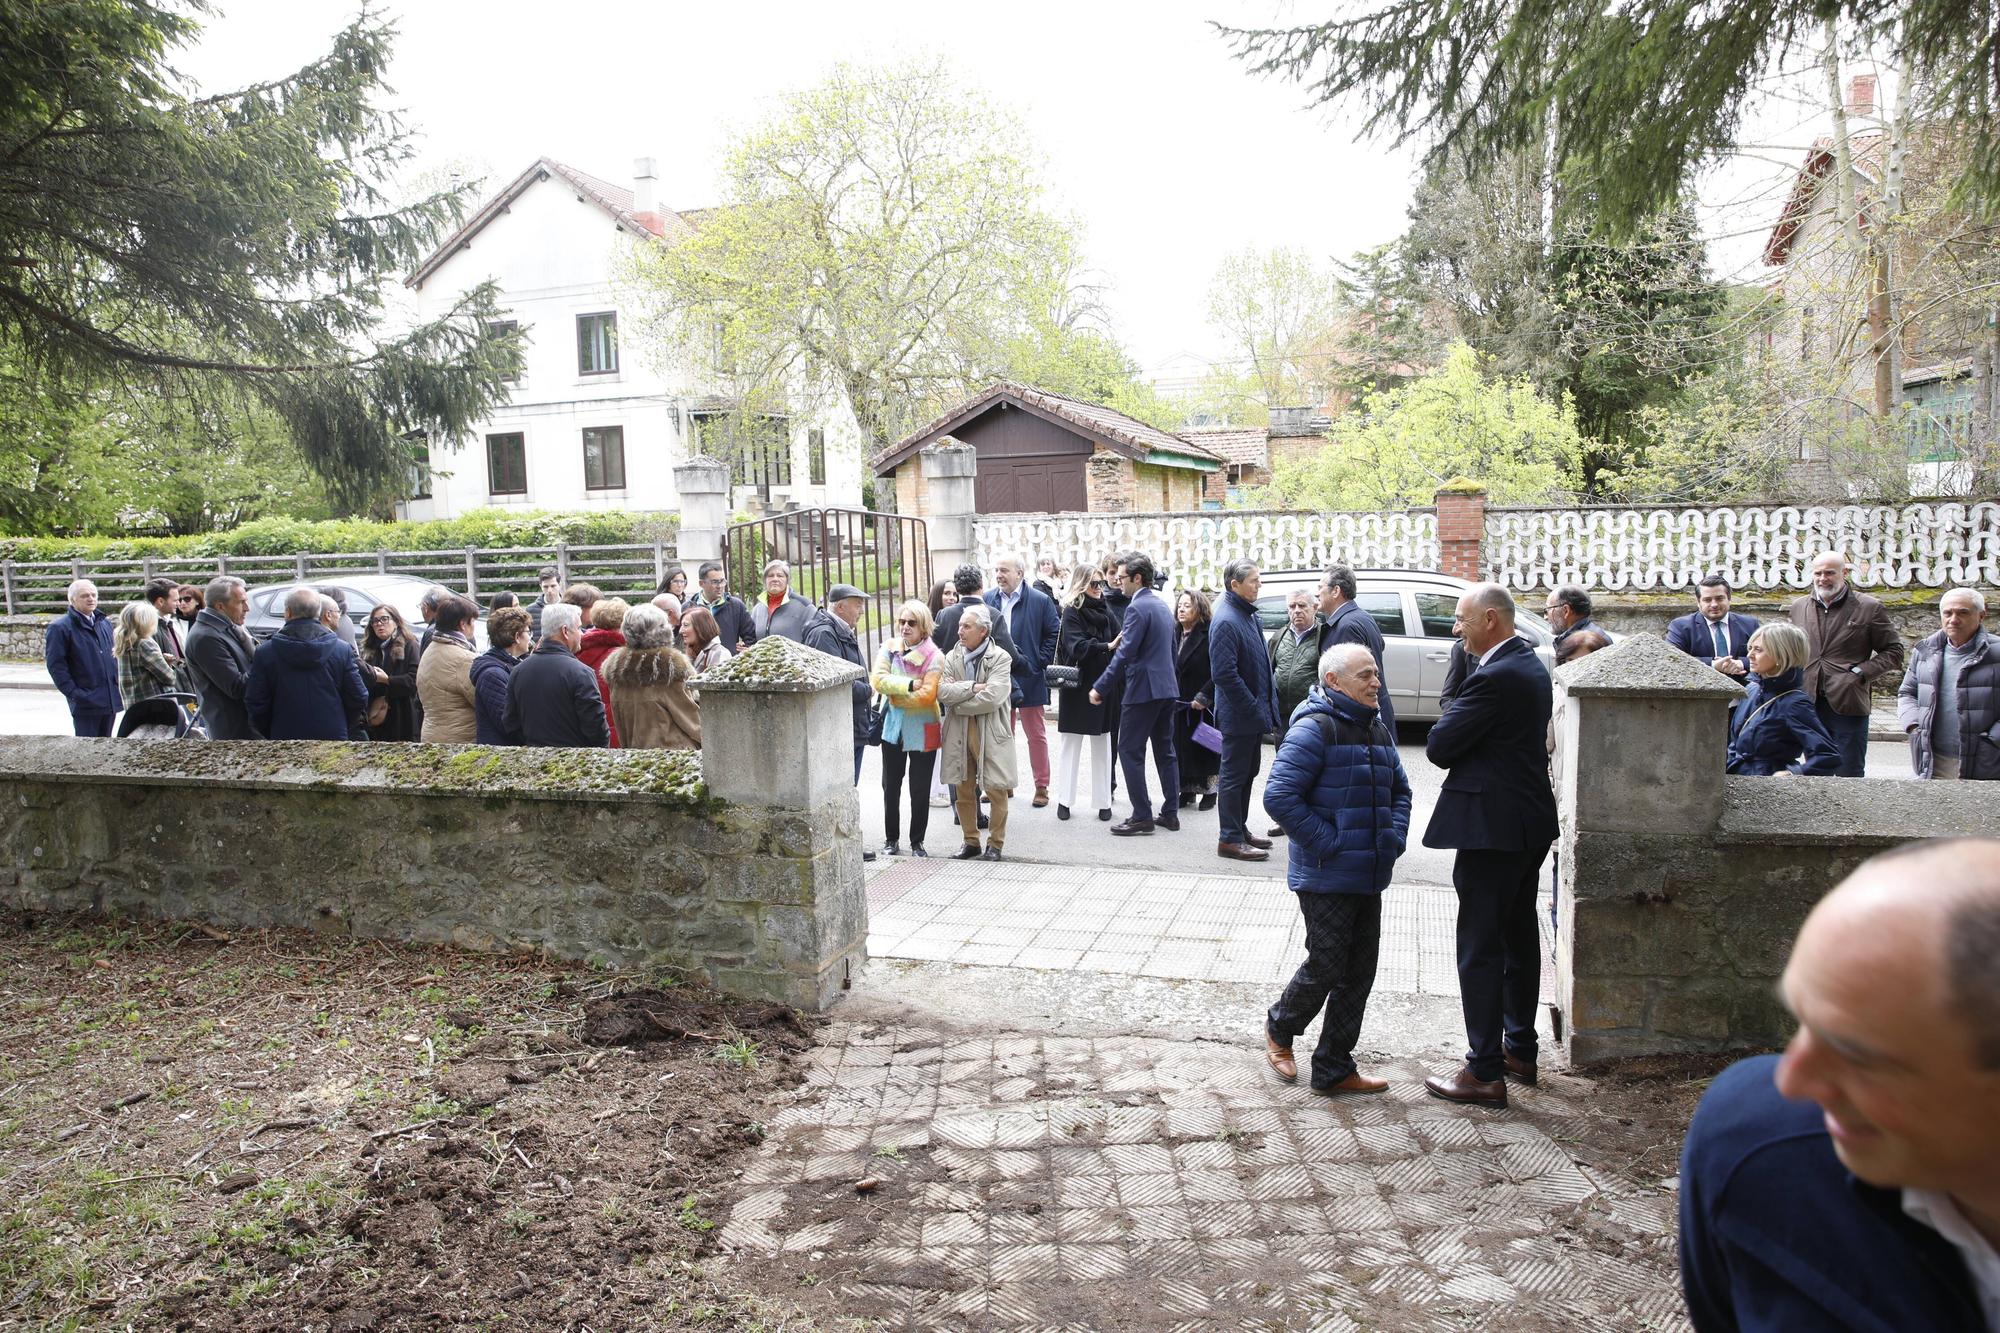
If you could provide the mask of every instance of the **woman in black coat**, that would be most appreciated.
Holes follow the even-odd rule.
[[[1078,669],[1078,685],[1059,689],[1058,731],[1062,739],[1056,773],[1057,818],[1069,820],[1076,790],[1082,753],[1087,744],[1091,752],[1092,798],[1100,820],[1110,821],[1112,781],[1111,704],[1092,704],[1089,695],[1112,656],[1118,632],[1105,599],[1106,583],[1101,571],[1087,564],[1078,564],[1072,575],[1060,622],[1057,661]]]
[[[361,646],[361,671],[370,696],[370,719],[380,715],[382,720],[367,727],[370,740],[389,742],[416,742],[419,737],[421,721],[416,688],[418,661],[417,643],[396,608],[381,603],[371,611]]]
[[[1219,768],[1219,755],[1192,740],[1196,724],[1209,720],[1211,669],[1208,644],[1211,607],[1205,595],[1189,588],[1178,593],[1175,604],[1176,636],[1175,649],[1181,706],[1176,715],[1175,749],[1181,783],[1179,806],[1186,807],[1200,801],[1199,809],[1208,810],[1216,804],[1215,781]]]

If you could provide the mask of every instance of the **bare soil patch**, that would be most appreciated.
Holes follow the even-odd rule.
[[[321,1333],[496,1327],[558,1330],[811,1328],[795,1309],[723,1289],[704,1269],[714,1214],[774,1109],[800,1081],[815,1021],[775,1007],[734,1003],[674,975],[593,972],[528,956],[500,957],[271,931],[228,936],[198,928],[15,914],[0,916],[0,1329],[292,1330]]]

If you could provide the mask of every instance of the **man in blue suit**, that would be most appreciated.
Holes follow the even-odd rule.
[[[1049,802],[1050,762],[1044,716],[1050,695],[1044,671],[1055,659],[1060,619],[1054,600],[1025,581],[1026,565],[1020,556],[1003,556],[995,563],[996,588],[985,593],[983,599],[995,613],[996,621],[1004,624],[1014,646],[1010,651],[1015,699],[1014,724],[1026,734],[1035,788],[1033,807],[1044,808]]]
[[[1339,643],[1359,643],[1369,648],[1382,679],[1379,703],[1381,718],[1393,738],[1396,731],[1396,720],[1389,692],[1385,661],[1386,641],[1374,617],[1357,605],[1358,581],[1352,567],[1334,563],[1327,571],[1319,588],[1320,608],[1323,620],[1320,638],[1321,653]],[[1281,726],[1288,720],[1280,719]]]
[[[114,622],[97,609],[99,592],[92,581],[80,578],[68,585],[68,610],[49,625],[45,634],[45,664],[51,679],[70,707],[76,737],[110,737],[114,717],[123,706],[118,680],[118,666],[113,654]]]
[[[1271,840],[1250,834],[1248,816],[1251,790],[1259,771],[1264,734],[1283,728],[1287,720],[1280,714],[1272,662],[1255,607],[1261,584],[1260,569],[1248,559],[1235,559],[1224,568],[1225,593],[1215,606],[1208,636],[1214,725],[1222,736],[1218,797],[1220,816],[1218,856],[1251,862],[1268,860]]]
[[[1731,590],[1725,578],[1718,572],[1700,579],[1697,588],[1698,611],[1671,621],[1664,636],[1667,644],[1714,666],[1719,672],[1740,679],[1748,673],[1745,658],[1750,636],[1760,625],[1756,618],[1730,611]]]
[[[1131,817],[1110,829],[1117,836],[1150,835],[1156,826],[1177,832],[1181,824],[1172,804],[1179,790],[1178,764],[1174,746],[1174,721],[1180,694],[1175,659],[1175,626],[1168,603],[1152,590],[1156,575],[1150,557],[1133,551],[1124,560],[1123,587],[1131,597],[1113,655],[1090,694],[1091,703],[1102,705],[1107,694],[1118,693],[1122,701],[1117,746],[1132,806]],[[1156,820],[1145,780],[1144,763],[1146,743],[1150,738],[1162,794],[1162,811]]]
[[[1546,740],[1552,709],[1552,682],[1530,646],[1515,637],[1515,605],[1510,595],[1497,584],[1482,582],[1459,599],[1455,624],[1471,667],[1456,698],[1430,733],[1426,748],[1431,763],[1448,770],[1424,838],[1426,847],[1457,849],[1453,875],[1458,900],[1457,963],[1469,1047],[1465,1065],[1449,1076],[1425,1079],[1431,1096],[1503,1108],[1507,1103],[1505,1076],[1530,1084],[1536,1082],[1536,1021],[1541,955],[1535,905],[1539,869],[1557,833],[1557,812],[1547,775]]]

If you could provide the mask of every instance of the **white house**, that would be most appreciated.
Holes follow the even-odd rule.
[[[398,514],[411,519],[451,517],[485,506],[555,509],[678,509],[672,467],[698,451],[706,433],[727,428],[733,407],[708,384],[678,382],[630,339],[635,324],[622,309],[612,275],[621,245],[673,243],[698,228],[700,213],[676,213],[657,202],[654,162],[640,158],[630,190],[543,157],[484,204],[410,276],[420,320],[438,317],[465,290],[493,278],[511,318],[525,330],[525,365],[508,404],[479,425],[472,441],[459,450],[434,450]],[[734,458],[738,507],[859,505],[861,494],[861,435],[850,411],[777,422],[770,447]]]

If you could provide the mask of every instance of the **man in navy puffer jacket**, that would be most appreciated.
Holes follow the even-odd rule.
[[[1294,713],[1277,752],[1265,791],[1265,810],[1289,835],[1288,887],[1296,893],[1305,924],[1307,957],[1267,1017],[1267,1060],[1282,1079],[1297,1078],[1292,1041],[1324,1009],[1320,1038],[1312,1058],[1311,1085],[1319,1093],[1381,1093],[1387,1082],[1360,1073],[1352,1058],[1377,966],[1382,894],[1407,843],[1413,791],[1379,707],[1383,679],[1370,649],[1361,643],[1340,643],[1328,649],[1319,662],[1320,683]]]

